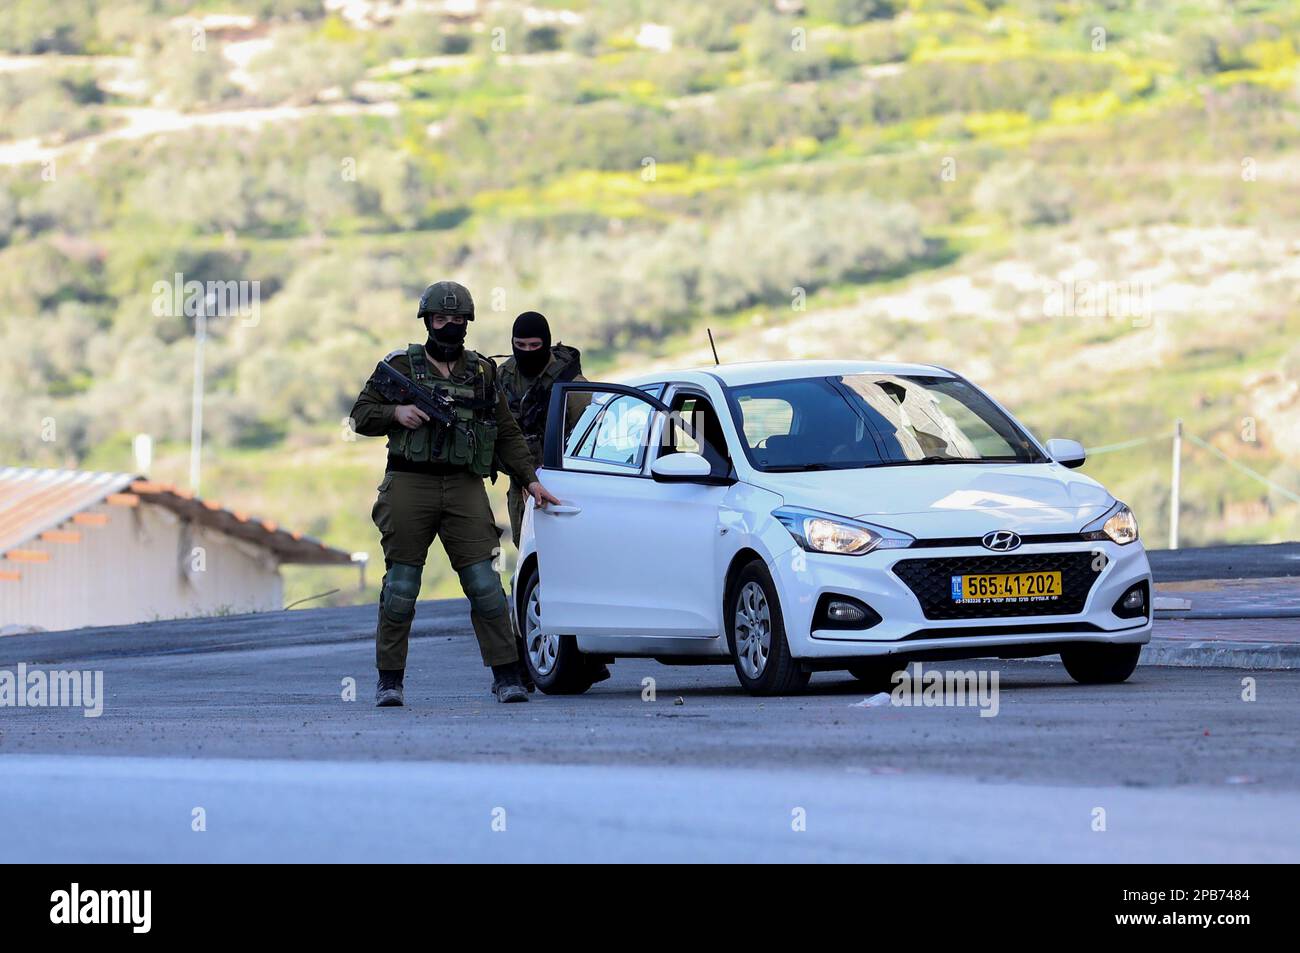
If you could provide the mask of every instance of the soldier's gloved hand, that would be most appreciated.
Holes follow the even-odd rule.
[[[429,421],[430,417],[414,405],[397,405],[394,410],[394,417],[399,424],[408,429],[417,429]]]
[[[560,504],[562,501],[550,493],[540,482],[534,481],[528,485],[527,490],[534,502],[536,506],[544,507],[548,503]]]

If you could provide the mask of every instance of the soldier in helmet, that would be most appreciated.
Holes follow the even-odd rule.
[[[528,701],[507,601],[493,560],[499,549],[499,536],[483,480],[495,476],[495,460],[540,505],[559,502],[538,482],[532,455],[497,385],[497,370],[492,361],[464,347],[468,321],[475,319],[470,292],[457,282],[441,281],[429,286],[421,296],[418,313],[428,332],[428,341],[392,353],[385,360],[420,386],[442,389],[453,400],[459,426],[444,427],[413,405],[388,404],[371,380],[359,395],[351,415],[357,434],[388,437],[388,464],[371,516],[381,533],[386,569],[381,592],[375,645],[379,675],[376,702],[380,707],[402,705],[408,640],[427,552],[435,537],[440,537],[471,606],[471,621],[485,666],[492,667],[492,692],[500,702]]]

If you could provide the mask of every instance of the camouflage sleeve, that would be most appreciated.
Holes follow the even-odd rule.
[[[363,436],[385,436],[395,427],[394,412],[396,405],[387,402],[373,389],[368,381],[358,397],[350,413],[353,428],[356,433]]]
[[[532,455],[517,422],[511,413],[506,398],[500,390],[496,390],[497,403],[496,414],[498,429],[496,444],[496,456],[507,475],[525,487],[538,479],[533,462]]]
[[[566,402],[566,424],[564,432],[566,438],[571,432],[592,400],[590,392],[573,393]],[[588,382],[584,376],[575,374],[574,382]]]

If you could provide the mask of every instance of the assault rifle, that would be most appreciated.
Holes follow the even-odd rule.
[[[419,385],[386,361],[381,361],[370,381],[371,386],[388,402],[413,405],[427,415],[431,420],[441,425],[444,431],[448,428],[454,429],[461,426],[454,409],[456,401],[442,388],[436,387],[429,389]]]

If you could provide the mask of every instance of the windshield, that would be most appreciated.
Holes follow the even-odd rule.
[[[1047,462],[1025,433],[979,390],[962,380],[945,377],[863,374],[778,381],[728,389],[730,408],[750,461],[757,469],[771,472],[960,463],[1030,463]]]

